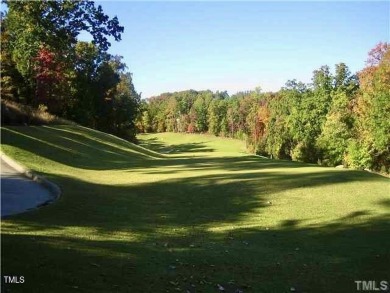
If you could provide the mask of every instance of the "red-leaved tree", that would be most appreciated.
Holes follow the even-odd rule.
[[[35,100],[37,105],[45,104],[52,113],[58,113],[62,107],[62,102],[64,91],[64,84],[66,81],[65,72],[65,67],[54,52],[43,46],[41,46],[35,59],[34,57],[35,65],[34,69],[36,85],[36,98]]]

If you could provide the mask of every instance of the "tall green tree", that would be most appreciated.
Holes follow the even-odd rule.
[[[213,95],[211,91],[207,91],[199,94],[194,102],[193,107],[194,111],[196,115],[196,119],[195,126],[198,132],[207,132],[208,130],[208,108],[210,103],[213,98]]]
[[[325,165],[334,166],[343,163],[349,142],[354,135],[354,121],[352,109],[352,97],[341,91],[333,93],[332,105],[322,129],[322,133],[317,140],[317,145],[322,155],[322,163]]]
[[[119,24],[117,17],[111,19],[103,13],[101,6],[96,7],[92,1],[5,1],[8,7],[8,11],[5,17],[5,26],[8,31],[8,50],[15,67],[23,78],[25,88],[24,92],[26,101],[31,103],[35,97],[37,82],[37,76],[34,71],[36,64],[40,62],[37,58],[41,54],[40,51],[43,46],[46,50],[54,54],[56,58],[53,63],[66,65],[62,70],[66,67],[71,68],[74,61],[76,43],[78,34],[82,31],[88,31],[92,36],[93,42],[101,52],[105,52],[111,44],[107,39],[110,35],[116,40],[120,40],[123,29]],[[40,80],[40,85],[42,88],[42,80]],[[55,96],[60,96],[60,92]]]
[[[112,102],[114,123],[113,124],[115,128],[113,132],[119,136],[124,137],[130,140],[135,140],[136,132],[136,126],[135,124],[140,111],[141,97],[136,91],[132,79],[132,74],[128,72],[126,73],[122,72],[120,75],[120,80],[116,87],[116,92],[113,98],[113,104]]]
[[[213,99],[210,104],[208,110],[208,114],[209,132],[217,136],[226,133],[228,126],[227,128],[226,111],[227,111],[226,106],[225,100],[224,100],[219,97],[214,99]]]
[[[330,109],[326,117],[326,120],[322,127],[322,131],[320,135],[317,139],[317,146],[322,154],[322,162],[323,164],[332,166],[344,163],[344,160],[349,142],[355,135],[354,126],[354,118],[352,109],[353,105],[353,100],[358,89],[358,83],[356,75],[352,75],[348,68],[344,63],[336,64],[333,86],[333,89],[331,95],[331,102]]]
[[[390,173],[390,121],[389,117],[390,109],[390,46],[386,43],[380,43],[370,51],[366,67],[359,74],[360,86],[360,90],[355,102],[354,110],[356,117],[356,137],[348,147],[347,164],[353,167],[362,168],[368,168]]]

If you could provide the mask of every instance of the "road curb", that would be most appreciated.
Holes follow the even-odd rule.
[[[22,175],[43,186],[50,191],[52,198],[44,202],[35,208],[40,208],[38,207],[44,206],[51,203],[55,201],[59,198],[61,194],[61,190],[59,186],[50,181],[44,177],[40,175],[38,175],[24,166],[14,160],[5,154],[1,151],[0,150],[0,155],[2,160]]]

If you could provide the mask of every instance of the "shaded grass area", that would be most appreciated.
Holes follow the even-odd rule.
[[[157,134],[139,134],[138,137],[140,140],[141,145],[158,152],[172,154],[170,157],[197,157],[218,156],[231,154],[238,155],[245,155],[245,147],[242,141],[228,138],[221,138],[210,135],[174,133],[159,133]],[[218,155],[211,154],[216,151]]]
[[[143,135],[139,137],[143,146],[150,146],[149,150],[98,132],[74,126],[2,128],[2,150],[29,167],[40,172],[62,188],[63,196],[54,204],[36,211],[2,220],[2,275],[24,275],[26,283],[2,288],[14,292],[156,292],[218,292],[217,283],[230,292],[240,289],[246,292],[290,292],[291,286],[298,292],[349,292],[357,290],[354,280],[388,280],[390,257],[390,206],[389,179],[365,172],[334,169],[290,162],[269,160],[243,154],[241,142],[199,135],[161,134]]]

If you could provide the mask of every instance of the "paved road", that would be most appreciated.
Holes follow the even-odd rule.
[[[1,161],[1,217],[7,216],[20,213],[41,205],[52,199],[52,195],[46,188],[35,182],[23,176],[2,160]]]

